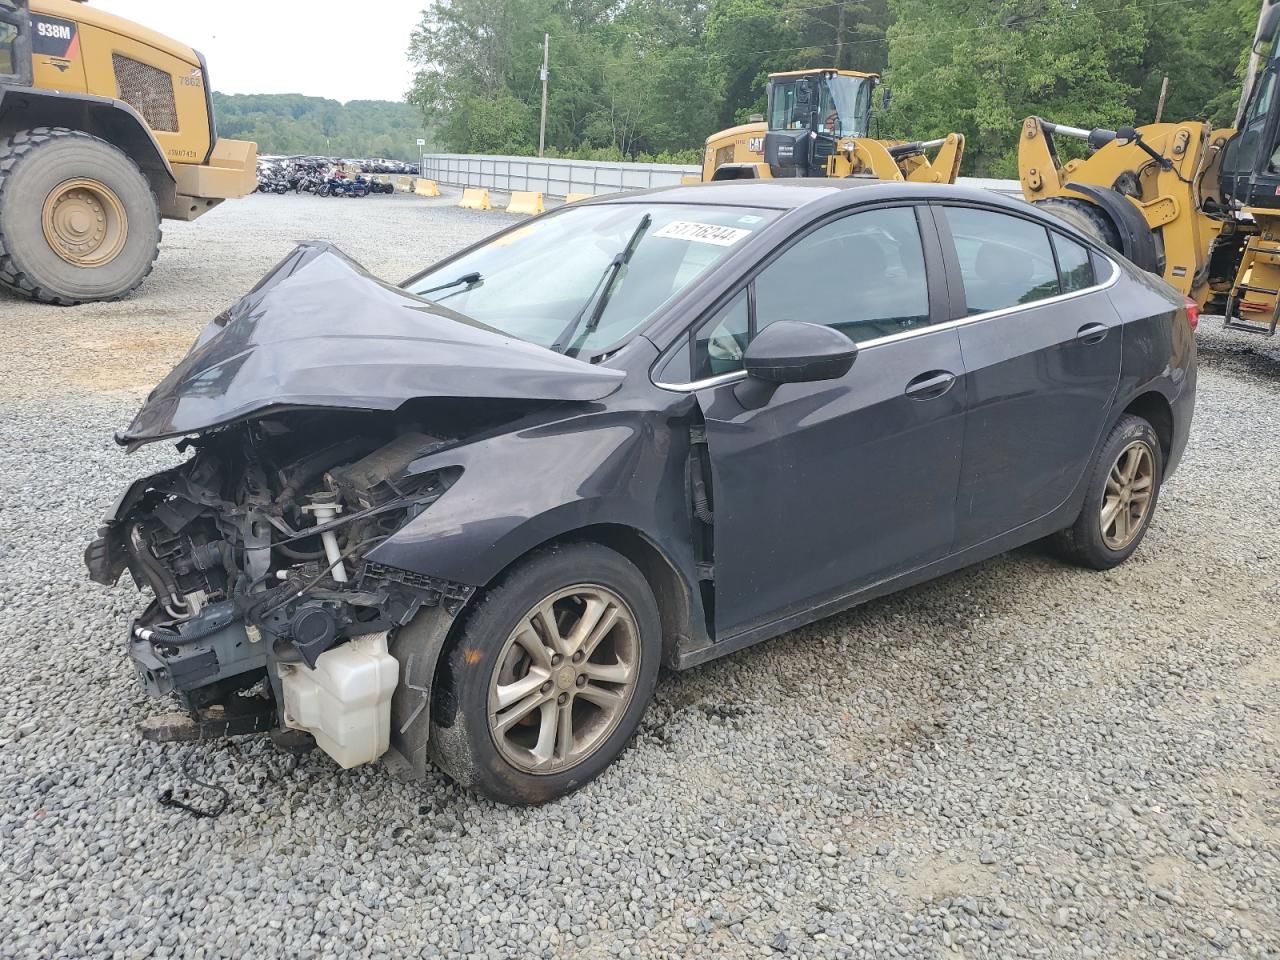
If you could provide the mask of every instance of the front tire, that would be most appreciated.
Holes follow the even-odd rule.
[[[1151,424],[1139,417],[1127,414],[1121,417],[1108,436],[1089,471],[1088,489],[1080,515],[1072,526],[1057,535],[1058,547],[1068,560],[1098,570],[1109,569],[1123,562],[1136,551],[1146,534],[1156,507],[1163,477],[1163,455],[1159,440]]]
[[[136,288],[149,274],[157,256],[160,237],[158,204],[149,184],[135,163],[114,145],[78,130],[42,126],[0,140],[0,284],[23,296],[43,302],[62,305],[120,299]]]
[[[454,780],[505,804],[534,804],[556,799],[584,786],[613,762],[635,732],[656,684],[661,648],[661,627],[656,601],[642,573],[624,557],[603,546],[585,543],[553,546],[537,552],[509,571],[471,610],[459,636],[445,655],[436,685],[429,749],[437,765]]]

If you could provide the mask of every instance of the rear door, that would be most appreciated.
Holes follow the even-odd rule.
[[[718,638],[728,638],[945,556],[951,547],[963,432],[964,398],[959,340],[956,328],[934,328],[933,321],[946,314],[946,296],[936,234],[927,208],[885,206],[841,215],[801,236],[695,330],[689,346],[697,395],[705,418],[712,477],[715,618]],[[835,326],[861,346],[851,371],[839,380],[785,385],[760,409],[744,409],[733,390],[741,378],[742,349],[761,328],[781,318]]]
[[[1121,370],[1123,328],[1104,290],[1114,269],[1106,259],[1097,258],[1107,276],[1098,276],[1088,248],[1033,218],[979,206],[941,205],[935,207],[952,285],[963,289],[966,321],[958,326],[969,399],[956,521],[956,550],[989,540],[1050,513],[1067,499],[1089,462],[1112,405]]]

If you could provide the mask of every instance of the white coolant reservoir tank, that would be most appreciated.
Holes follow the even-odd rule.
[[[388,652],[386,631],[354,638],[321,654],[313,671],[304,664],[280,664],[286,726],[311,732],[319,746],[344,768],[374,761],[389,748],[391,698],[398,681],[398,663]]]

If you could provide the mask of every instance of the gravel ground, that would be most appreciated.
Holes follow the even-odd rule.
[[[139,743],[133,725],[158,709],[142,695],[121,648],[123,624],[140,603],[131,584],[107,590],[87,582],[79,556],[97,521],[127,482],[175,456],[164,448],[125,456],[110,439],[210,315],[245,290],[301,237],[326,237],[390,280],[508,220],[400,195],[349,201],[253,196],[190,224],[169,225],[156,273],[128,302],[60,310],[0,297],[6,344],[0,367],[0,957],[484,956],[497,957],[1280,957],[1280,366],[1280,345],[1203,322],[1199,409],[1186,461],[1162,497],[1154,528],[1133,561],[1105,575],[1065,567],[1035,546],[847,613],[686,674],[665,676],[636,742],[603,777],[569,799],[538,809],[503,809],[457,789],[441,776],[404,786],[376,767],[343,772],[317,751],[291,770],[267,744],[251,739],[197,747],[195,771],[230,790],[233,806],[222,818],[199,820],[156,804],[157,791],[178,784],[186,747]]]

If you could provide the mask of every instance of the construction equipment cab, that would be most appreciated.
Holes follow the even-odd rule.
[[[963,153],[964,137],[956,132],[935,140],[906,142],[873,139],[870,135],[873,90],[879,83],[879,75],[832,69],[811,69],[769,74],[767,92],[767,118],[716,133],[706,140],[702,177],[703,181],[729,179],[862,176],[883,180],[954,183]],[[888,88],[882,97],[882,109],[889,109]],[[931,162],[925,152],[934,148],[938,151]]]
[[[1223,313],[1226,326],[1272,335],[1280,325],[1280,74],[1280,58],[1275,41],[1280,23],[1280,3],[1264,0],[1261,10],[1235,127],[1214,129],[1200,119],[1135,127],[1082,129],[1033,117],[1024,119],[1019,148],[1019,175],[1025,198],[1070,222],[1118,250],[1136,264],[1160,276],[1203,309]],[[1085,155],[1067,159],[1059,156],[1055,136],[1085,141]]]
[[[256,144],[217,138],[204,58],[192,49],[136,24],[75,0],[0,0],[0,285],[29,298],[62,305],[121,298],[142,283],[157,256],[161,218],[193,220],[225,199],[247,195],[256,187]]]

